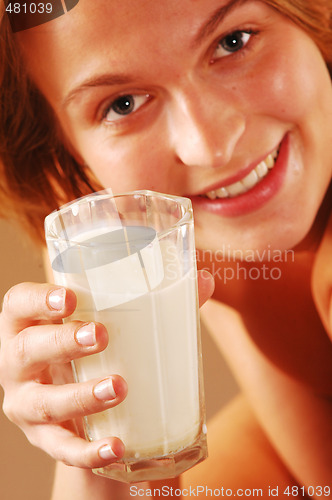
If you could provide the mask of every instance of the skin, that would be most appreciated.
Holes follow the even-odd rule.
[[[332,430],[332,348],[326,332],[331,335],[330,227],[326,230],[330,209],[328,187],[331,181],[332,158],[331,143],[332,99],[331,82],[324,60],[311,38],[286,18],[262,2],[249,1],[234,6],[212,31],[196,40],[213,13],[227,0],[146,1],[133,4],[128,0],[90,2],[81,0],[75,9],[59,19],[17,35],[30,74],[51,105],[68,149],[94,172],[105,187],[111,186],[114,192],[147,189],[192,197],[200,268],[208,268],[216,279],[215,300],[205,304],[202,314],[220,350],[227,359],[246,397],[217,418],[208,433],[212,442],[210,459],[182,477],[182,485],[203,484],[219,487],[220,471],[225,471],[224,486],[248,485],[251,476],[254,485],[289,485],[294,479],[303,485],[326,485],[330,479]],[[63,309],[54,313],[45,301],[50,289],[23,285],[8,294],[1,319],[7,350],[11,353],[12,379],[6,375],[7,362],[2,360],[2,383],[7,389],[7,414],[23,428],[30,439],[60,461],[89,468],[102,463],[97,449],[107,441],[120,456],[123,450],[115,438],[94,445],[75,437],[71,418],[119,403],[126,394],[125,382],[118,381],[118,399],[97,404],[93,396],[94,380],[85,387],[63,386],[55,398],[46,387],[42,395],[48,406],[49,425],[45,427],[45,408],[37,415],[32,404],[42,357],[55,357],[41,340],[41,334],[60,339],[58,357],[61,362],[102,350],[107,342],[102,325],[97,327],[97,344],[91,348],[80,348],[74,341],[77,324],[53,328],[35,324],[61,320],[76,307],[69,292]],[[253,210],[233,216],[221,215],[198,203],[197,196],[233,178],[250,165],[258,163],[287,140],[289,145],[283,161],[284,175],[277,191]],[[225,265],[235,270],[238,263],[208,260],[204,249],[218,249],[227,243],[231,250],[241,250],[294,249],[294,260],[266,263],[282,271],[279,280],[238,278],[225,284],[220,274]],[[231,53],[220,43],[228,33],[241,30],[248,35],[241,50]],[[107,497],[111,483],[80,475],[82,490],[98,488],[101,498]],[[135,95],[135,111],[122,117],[115,112],[114,103],[123,95]],[[123,76],[86,86],[82,89],[82,81],[107,73]],[[32,390],[26,394],[26,415],[14,404],[24,387]],[[212,293],[211,280],[199,281],[203,301]],[[262,265],[261,261],[241,264],[249,271]],[[22,370],[18,368],[22,352],[29,361]],[[74,408],[68,402],[74,393],[79,404]],[[30,293],[33,309],[25,299]],[[42,375],[52,377],[50,367]],[[54,498],[61,498],[61,486]],[[40,359],[31,358],[32,349]],[[250,435],[247,447],[241,446]]]
[[[230,178],[252,163],[256,164],[279,146],[286,134],[290,136],[290,151],[286,176],[279,192],[259,209],[239,217],[216,217],[197,206],[195,214],[198,246],[205,248],[219,248],[227,242],[234,248],[265,248],[268,242],[273,248],[291,248],[308,233],[331,179],[330,112],[332,108],[331,81],[325,64],[314,42],[291,22],[261,2],[245,2],[231,10],[221,23],[199,43],[194,41],[210,17],[225,1],[196,2],[193,10],[191,1],[159,3],[148,1],[133,7],[127,2],[102,2],[92,9],[82,0],[71,14],[34,30],[23,32],[19,37],[31,74],[53,108],[65,137],[73,151],[92,169],[103,185],[117,192],[143,188],[189,196],[206,193],[214,185]],[[254,31],[243,50],[231,54],[217,45],[226,34],[239,29],[250,29]],[[130,82],[92,87],[73,95],[73,90],[85,80],[105,74],[114,75],[130,75]],[[123,94],[136,95],[135,113],[122,117],[112,111],[102,118],[111,103]],[[143,34],[137,39],[136,32]]]

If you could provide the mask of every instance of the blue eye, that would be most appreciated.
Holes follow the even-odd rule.
[[[227,35],[221,39],[216,49],[214,54],[214,58],[216,59],[227,56],[231,53],[237,52],[245,47],[249,41],[252,35],[252,30],[244,31],[237,30]]]
[[[129,94],[121,96],[116,99],[109,105],[107,107],[103,114],[103,117],[106,122],[111,122],[118,121],[138,110],[142,105],[146,103],[150,96],[147,94],[139,95]]]

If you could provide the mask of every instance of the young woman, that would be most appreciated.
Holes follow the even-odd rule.
[[[45,24],[13,34],[4,14],[1,26],[1,194],[4,211],[19,207],[31,232],[41,240],[43,217],[61,203],[102,186],[121,192],[143,188],[190,197],[194,208],[199,268],[208,269],[215,279],[214,297],[204,306],[203,317],[242,389],[242,395],[208,425],[210,458],[173,482],[186,493],[196,486],[228,489],[234,493],[261,487],[265,498],[278,489],[278,495],[327,496],[332,483],[332,311],[331,217],[332,129],[332,55],[331,4],[329,0],[190,0],[176,1],[82,0],[69,13]],[[98,381],[72,385],[67,364],[70,360],[104,350],[108,341],[105,329],[99,324],[91,332],[84,323],[58,324],[75,309],[75,294],[52,285],[22,284],[11,289],[5,297],[1,319],[1,382],[5,390],[4,411],[25,433],[29,440],[49,453],[59,464],[53,499],[86,498],[130,498],[128,486],[94,476],[89,469],[115,461],[123,455],[124,446],[115,436],[92,444],[80,438],[75,419],[119,404],[126,395],[126,384],[118,375],[111,376],[117,397],[94,395]],[[202,302],[213,293],[211,279],[204,271],[199,277]]]

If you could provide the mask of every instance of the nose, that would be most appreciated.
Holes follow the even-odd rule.
[[[174,98],[168,113],[168,125],[174,152],[180,162],[186,165],[191,166],[214,168],[224,166],[230,161],[235,148],[245,129],[245,119],[243,114],[228,100],[218,95],[210,95],[208,99],[202,92],[182,92]]]

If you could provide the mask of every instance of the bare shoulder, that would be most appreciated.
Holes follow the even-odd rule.
[[[316,256],[312,277],[312,288],[313,296],[318,312],[326,330],[332,339],[332,213],[327,226]]]
[[[248,404],[243,396],[238,396],[235,400],[217,414],[208,426],[208,436],[209,458],[201,464],[185,473],[182,477],[182,488],[189,488],[231,489],[234,495],[237,489],[248,490],[262,489],[262,498],[269,498],[269,489],[278,487],[280,492],[295,483],[288,471],[275,452],[261,428]]]

